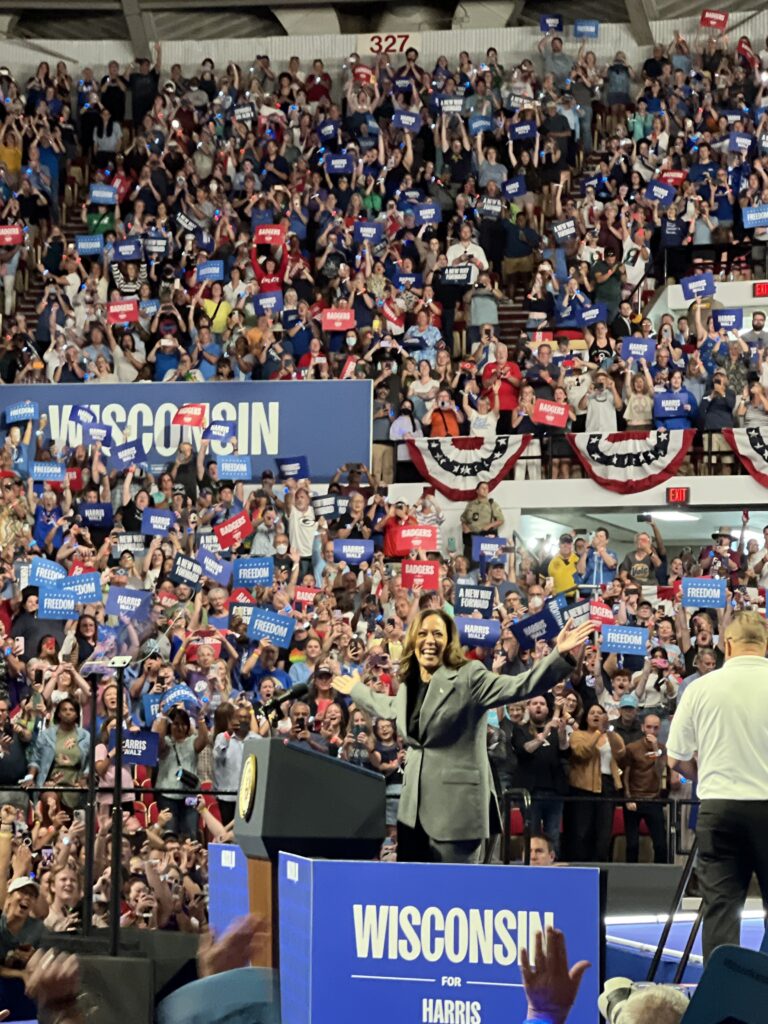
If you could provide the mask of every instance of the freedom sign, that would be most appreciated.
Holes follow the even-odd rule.
[[[593,39],[597,39],[599,35],[599,31],[600,21],[593,19],[574,19],[573,32],[575,38]]]
[[[566,403],[562,403],[547,399],[536,399],[534,405],[532,419],[534,423],[557,427],[566,427],[569,417],[569,405]]]
[[[252,471],[251,460],[248,456],[230,455],[218,455],[216,460],[218,471],[219,480],[242,481],[250,481],[252,478]]]
[[[630,336],[622,337],[621,352],[621,356],[623,360],[628,361],[633,358],[637,360],[644,359],[649,364],[655,359],[656,343],[653,339]]]
[[[435,591],[439,589],[440,565],[437,561],[406,559],[401,563],[401,580],[402,586],[408,589],[413,589],[416,582],[420,581],[422,590]]]
[[[278,867],[281,1015],[282,1024],[313,1024],[338,1017],[339,999],[346,1005],[365,1006],[366,1024],[389,1024],[393,1021],[480,1024],[525,1020],[527,1006],[520,967],[521,947],[533,958],[537,937],[551,926],[564,932],[570,961],[584,959],[595,965],[600,963],[600,915],[599,868],[470,865],[388,864],[360,861],[311,860],[281,852]],[[594,965],[584,976],[571,1013],[574,1022],[594,1021],[600,974]],[[242,901],[241,890],[232,896],[238,908]]]
[[[683,578],[681,589],[681,599],[684,607],[718,608],[725,608],[727,599],[726,590],[727,581],[723,579],[707,578]]]
[[[686,300],[691,301],[698,297],[704,297],[716,294],[716,286],[713,273],[709,271],[681,279],[680,283]]]
[[[4,413],[5,423],[10,424],[32,420],[36,421],[39,417],[39,407],[37,403],[26,399],[5,408]]]
[[[287,648],[290,643],[295,627],[295,621],[292,617],[279,614],[266,608],[253,606],[248,625],[248,636],[252,639],[259,640],[266,638],[278,648]]]
[[[29,573],[29,585],[36,586],[54,585],[60,580],[67,576],[67,571],[65,567],[48,559],[37,556],[33,556]]]
[[[102,596],[100,574],[96,572],[86,572],[81,574],[65,577],[58,585],[61,592],[72,595],[76,601],[81,604],[101,602]]]
[[[234,563],[234,585],[249,588],[257,586],[271,586],[274,576],[274,557],[250,557],[236,559]]]
[[[742,221],[745,229],[751,229],[768,225],[768,204],[763,205],[749,206],[742,208]]]
[[[355,565],[365,562],[370,563],[374,552],[374,545],[373,540],[334,539],[333,544],[333,553],[334,561]]]
[[[397,527],[394,532],[394,539],[395,555],[404,556],[414,549],[433,551],[438,548],[437,533],[437,526],[405,526]]]
[[[210,260],[200,264],[196,268],[196,275],[198,282],[221,282],[224,278],[224,262],[221,260]]]
[[[484,618],[490,615],[493,606],[494,594],[494,588],[467,584],[458,584],[456,589],[455,608],[456,615],[467,615],[478,611]]]
[[[458,631],[460,644],[470,647],[494,647],[501,635],[501,625],[498,619],[483,619],[472,617],[456,616],[455,621]]]
[[[37,618],[43,620],[67,620],[77,618],[75,594],[65,592],[59,587],[44,585],[39,588]]]
[[[602,637],[601,652],[606,653],[616,653],[645,656],[647,652],[648,630],[644,628],[612,624],[605,624],[602,628]]]
[[[117,202],[117,189],[113,186],[98,184],[91,184],[89,190],[89,203],[93,205],[114,206]]]

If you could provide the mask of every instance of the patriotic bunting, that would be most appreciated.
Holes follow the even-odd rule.
[[[407,441],[411,461],[423,478],[432,484],[451,500],[467,500],[473,498],[479,484],[485,481],[492,490],[509,473],[531,439],[529,435],[501,435],[488,442],[484,438],[460,437],[413,439]]]
[[[668,431],[662,430],[600,434],[581,433],[566,435],[579,461],[587,474],[602,487],[623,494],[637,493],[661,484],[674,475],[688,454],[696,433],[693,429]]]
[[[748,428],[724,428],[721,433],[744,467],[754,479],[764,487],[768,487],[768,431],[760,427]]]

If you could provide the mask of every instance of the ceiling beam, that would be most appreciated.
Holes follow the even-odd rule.
[[[135,57],[146,57],[152,59],[150,44],[150,36],[140,4],[140,0],[121,0],[121,6]]]
[[[632,35],[636,43],[640,46],[650,46],[655,43],[649,21],[658,19],[658,9],[655,0],[626,0],[626,7]]]

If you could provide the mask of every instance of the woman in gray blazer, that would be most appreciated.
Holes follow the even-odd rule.
[[[553,652],[528,671],[516,676],[498,675],[464,656],[454,620],[441,611],[424,610],[409,624],[400,662],[400,687],[394,698],[374,693],[360,681],[359,674],[334,679],[334,689],[351,696],[357,706],[378,717],[394,719],[408,749],[398,815],[398,861],[478,862],[483,840],[500,831],[501,823],[486,748],[487,710],[549,689],[571,672],[575,663],[568,652],[576,651],[595,628],[588,622],[576,627],[569,622],[556,639]]]

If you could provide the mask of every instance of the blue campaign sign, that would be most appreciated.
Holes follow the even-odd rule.
[[[743,325],[743,310],[739,308],[737,309],[717,309],[712,311],[715,329],[718,330],[736,331],[741,329]]]
[[[456,616],[455,621],[458,631],[461,644],[470,647],[494,647],[500,638],[501,630],[500,620],[495,619],[485,619],[466,616]]]
[[[457,615],[468,614],[479,611],[484,617],[490,615],[493,606],[494,594],[494,587],[477,586],[466,584],[457,584],[454,608]]]
[[[684,400],[680,395],[670,392],[654,394],[654,417],[661,418],[676,417],[684,414]]]
[[[129,441],[111,448],[111,450],[108,462],[109,468],[119,470],[128,468],[132,465],[137,465],[146,461],[146,453],[141,443],[137,441]]]
[[[593,1021],[600,984],[600,918],[599,869],[591,868],[472,865],[392,864],[311,860],[281,853],[278,868],[279,920],[282,1024],[313,1024],[337,1019],[339,1005],[365,1007],[366,1024],[390,1024],[394,1021],[493,1024],[524,1021],[528,1015],[520,965],[522,948],[534,959],[537,935],[554,926],[565,934],[569,964],[583,959],[590,962],[569,1017],[575,1022]]]
[[[147,299],[139,301],[139,307],[140,315],[147,317],[154,317],[160,309],[160,303],[158,299]]]
[[[248,625],[248,635],[251,639],[260,640],[265,637],[278,648],[288,648],[295,628],[295,621],[291,616],[282,615],[265,608],[254,606]]]
[[[763,1024],[765,1017],[765,987],[768,982],[768,959],[764,939],[760,952],[750,949],[725,944],[715,949],[707,963],[705,971],[692,994],[690,1004],[683,1016],[684,1024]]]
[[[29,420],[37,421],[39,418],[39,408],[38,403],[30,400],[23,400],[16,402],[10,406],[6,406],[4,412],[4,417],[7,424],[22,422]]]
[[[503,195],[507,198],[513,198],[518,195],[525,194],[527,191],[526,179],[523,175],[519,175],[508,180],[503,184],[502,189]]]
[[[271,586],[274,576],[274,557],[248,557],[236,559],[234,565],[234,585],[249,588],[257,586]]]
[[[58,581],[67,576],[67,570],[63,565],[35,555],[32,559],[29,577],[29,585],[34,586],[55,585]]]
[[[214,582],[222,586],[227,586],[232,575],[233,569],[232,563],[220,559],[213,553],[201,547],[196,555],[196,559],[202,567],[204,575]]]
[[[597,303],[588,307],[580,307],[577,311],[577,321],[581,327],[591,326],[596,323],[601,322],[607,322],[608,315],[607,306],[603,303]]]
[[[763,205],[749,206],[742,209],[742,221],[745,229],[752,229],[754,228],[768,226],[768,204]]]
[[[171,528],[176,524],[176,514],[173,510],[167,509],[157,509],[148,507],[142,512],[141,530],[142,534],[152,536],[166,536]]]
[[[149,693],[142,696],[143,720],[145,724],[150,725],[156,717],[161,705],[164,693]]]
[[[683,578],[681,586],[681,599],[684,607],[719,608],[726,608],[726,590],[727,581],[723,579],[695,578]]]
[[[243,895],[248,893],[248,860],[240,846],[233,844],[215,844],[210,847],[208,861],[208,876],[209,890],[208,913],[210,927],[216,937],[220,938],[233,922],[242,916]]]
[[[645,656],[647,652],[648,630],[644,628],[613,624],[603,624],[601,632],[602,636],[601,652],[606,653],[616,653]]]
[[[755,138],[748,133],[731,131],[729,135],[729,143],[728,148],[730,153],[738,153],[745,155],[749,150]]]
[[[91,184],[89,190],[89,203],[95,205],[114,206],[117,202],[117,189],[113,186],[98,184]]]
[[[76,252],[81,256],[101,256],[103,251],[104,237],[100,234],[95,235],[75,235]]]
[[[363,242],[367,242],[373,245],[379,244],[383,237],[383,223],[375,221],[358,220],[355,224],[354,229],[354,238],[356,243],[360,246]]]
[[[62,592],[73,595],[78,603],[84,604],[88,603],[101,602],[102,596],[100,574],[96,572],[88,572],[63,578],[58,586]]]
[[[568,219],[552,224],[554,235],[557,242],[565,241],[576,236],[577,232],[576,222],[572,217]]]
[[[200,403],[207,406],[206,421],[227,421],[237,423],[238,454],[253,456],[255,479],[266,469],[274,469],[274,457],[284,452],[303,452],[309,459],[314,479],[327,482],[343,462],[359,462],[370,466],[370,425],[372,421],[372,380],[315,381],[311,389],[297,382],[248,381],[208,381],[204,383],[132,383],[130,390],[119,384],[88,384],[88,406],[95,414],[92,420],[111,427],[142,446],[147,462],[168,464],[175,458],[181,441],[192,438],[196,448],[203,429],[172,424],[175,413],[184,405]],[[73,405],[82,400],[83,385],[35,385],[34,399],[48,413],[50,433],[61,446],[73,448],[82,443],[82,429],[73,416]],[[29,398],[29,388],[22,384],[3,387],[4,406]]]
[[[396,111],[392,118],[392,123],[394,127],[399,128],[413,134],[417,134],[421,130],[422,122],[419,114],[406,111]]]
[[[151,591],[138,590],[129,588],[112,586],[109,591],[105,605],[105,611],[107,615],[124,616],[132,620],[143,621],[149,617],[153,595]]]
[[[236,436],[236,424],[233,422],[212,422],[203,431],[203,439],[208,440],[214,440],[223,443],[229,442]]]
[[[210,281],[211,282],[219,282],[224,280],[224,262],[221,260],[210,260],[196,266],[196,274],[198,282]]]
[[[646,187],[646,198],[654,201],[658,201],[661,207],[669,206],[673,202],[677,192],[676,188],[672,185],[656,180],[651,180]]]
[[[75,595],[65,592],[58,586],[43,585],[39,588],[37,618],[44,620],[67,620],[77,618],[76,603]]]
[[[199,560],[177,553],[174,558],[169,575],[176,582],[183,583],[188,585],[193,588],[197,588],[203,573]]]
[[[218,455],[216,459],[219,480],[244,481],[249,481],[253,479],[252,463],[250,457],[235,455]]]
[[[111,448],[113,443],[111,427],[98,423],[83,424],[83,435],[85,443],[90,445],[98,442],[107,447]]]
[[[340,128],[340,120],[328,119],[321,122],[317,128],[317,134],[325,143],[333,139],[338,135]]]
[[[328,155],[325,159],[325,166],[329,175],[339,176],[344,175],[350,175],[354,172],[355,160],[354,155],[348,154],[342,154],[338,155]]]
[[[442,212],[440,207],[435,203],[428,202],[426,203],[419,203],[412,206],[416,224],[418,225],[440,223],[442,218]]]
[[[538,129],[535,121],[526,120],[515,123],[510,126],[509,132],[512,139],[518,140],[534,138],[537,134]]]
[[[397,271],[394,276],[393,280],[396,286],[401,290],[410,287],[414,287],[418,288],[422,287],[422,275],[417,273],[412,273],[408,274]]]
[[[499,537],[487,537],[475,535],[472,538],[472,544],[471,553],[473,562],[479,562],[481,558],[488,560],[496,557],[499,549],[507,544],[507,540]],[[505,557],[502,552],[501,557]]]
[[[117,261],[138,261],[143,259],[143,251],[141,239],[137,238],[130,238],[115,242],[114,247],[113,258]]]
[[[493,124],[493,118],[489,115],[471,114],[468,119],[469,135],[476,136],[485,132],[492,130]]]
[[[158,763],[159,741],[159,734],[151,731],[139,731],[124,733],[122,745],[123,751],[123,763],[131,765],[144,765],[152,768]]]
[[[540,15],[540,30],[543,32],[563,32],[563,23],[561,15],[546,14],[544,15]]]
[[[83,522],[90,528],[98,530],[111,530],[114,520],[114,513],[111,503],[83,503],[78,505],[78,512],[82,518]]]
[[[597,39],[599,34],[600,21],[593,19],[575,19],[573,28],[574,38]]]
[[[372,540],[335,539],[333,543],[334,561],[341,561],[354,565],[364,562],[370,563],[374,552],[374,545]]]
[[[172,708],[178,705],[183,706],[191,715],[195,716],[199,713],[201,705],[198,699],[189,687],[183,684],[177,684],[161,696],[160,707],[161,712],[166,713]]]
[[[63,483],[66,477],[66,465],[55,462],[33,462],[31,467],[30,476],[33,481],[42,481]]]
[[[73,419],[79,424],[84,426],[94,424],[98,422],[98,414],[88,406],[74,404],[71,413]]]
[[[621,357],[626,361],[630,359],[645,359],[649,364],[654,360],[656,349],[656,342],[652,339],[630,336],[622,338],[621,353]]]
[[[682,287],[684,297],[689,301],[693,301],[697,297],[704,297],[716,294],[716,285],[712,271],[708,271],[706,272],[681,279],[680,283]]]
[[[293,478],[300,479],[309,476],[309,468],[307,456],[301,455],[290,457],[280,457],[275,459],[278,471],[281,479],[289,479]]]
[[[511,626],[512,631],[518,640],[519,645],[522,650],[532,649],[538,640],[548,640],[558,635],[561,627],[549,607],[545,607],[538,613],[527,615]]]
[[[284,299],[282,291],[272,291],[254,295],[251,301],[255,312],[259,315],[276,314],[282,312],[284,305]]]

